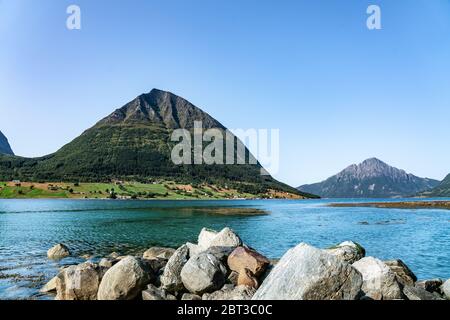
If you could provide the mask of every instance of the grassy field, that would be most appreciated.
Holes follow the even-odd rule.
[[[106,199],[110,198],[117,199],[156,199],[179,200],[212,199],[234,199],[243,198],[247,199],[256,198],[300,198],[292,194],[276,192],[261,195],[257,195],[245,193],[240,193],[235,190],[219,188],[212,185],[201,185],[197,186],[177,184],[169,181],[152,184],[146,184],[134,182],[102,183],[41,183],[19,182],[0,182],[0,199],[45,199],[49,198],[62,199]]]

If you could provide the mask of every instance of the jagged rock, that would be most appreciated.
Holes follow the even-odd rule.
[[[352,300],[359,298],[362,284],[362,276],[357,270],[347,263],[335,256],[329,254],[324,251],[302,243],[294,248],[290,249],[281,259],[264,281],[253,297],[253,300]]]
[[[242,285],[253,288],[257,289],[259,287],[259,283],[257,278],[255,276],[250,270],[246,269],[239,271],[237,282],[237,286]]]
[[[49,259],[53,259],[55,260],[64,258],[70,256],[70,251],[68,247],[63,244],[58,244],[51,248],[47,251],[47,255]]]
[[[243,244],[240,238],[234,231],[227,227],[222,230],[212,239],[208,248],[211,247],[230,247],[234,248],[239,246]]]
[[[254,250],[248,248],[242,247],[237,247],[230,255],[228,258],[228,265],[230,269],[239,273],[240,273],[247,269],[256,277],[258,277],[265,272],[266,269],[270,262],[268,259]]]
[[[175,292],[183,290],[184,288],[183,282],[181,278],[181,271],[188,260],[189,254],[189,250],[188,246],[184,245],[177,249],[168,261],[164,269],[164,271],[160,279],[162,287],[166,290],[170,292]]]
[[[253,295],[255,294],[255,290],[256,289],[244,286],[239,286],[235,287],[231,285],[227,285],[220,290],[209,294],[207,293],[203,294],[202,300],[251,300]]]
[[[191,257],[196,255],[202,252],[203,252],[203,250],[201,246],[199,245],[188,242],[186,244],[187,248],[188,246],[189,252],[189,256]]]
[[[190,258],[188,262],[184,266],[181,271],[181,277],[184,287],[192,293],[200,295],[204,293],[211,292],[222,287],[226,280],[227,270],[226,268],[217,257],[209,253],[204,252]]]
[[[440,298],[436,295],[427,291],[426,290],[421,288],[408,285],[406,285],[403,289],[404,296],[405,295],[408,299],[409,300],[442,300],[444,299]]]
[[[450,300],[450,279],[448,280],[442,285],[441,290],[446,298],[449,300]]]
[[[90,262],[86,262],[84,263],[66,268],[59,273],[56,280],[56,287],[57,293],[56,300],[95,300],[97,297],[97,293],[101,279],[102,274],[99,270],[98,266]]]
[[[55,276],[46,284],[40,289],[40,292],[43,293],[55,292],[57,289],[57,276]]]
[[[168,260],[173,255],[176,250],[172,248],[154,247],[152,247],[144,252],[143,257],[143,258],[148,260],[155,259],[164,259]]]
[[[194,294],[189,293],[185,293],[184,295],[183,293],[181,300],[202,300],[202,297]]]
[[[98,292],[98,300],[131,300],[137,297],[144,287],[150,282],[151,276],[145,268],[142,262],[136,258],[131,256],[128,256],[109,269],[105,274],[100,284]]]
[[[204,228],[203,228],[200,233],[198,237],[198,246],[204,250],[205,250],[211,246],[211,243],[213,239],[214,239],[218,232],[210,229]]]
[[[372,257],[366,257],[352,264],[352,266],[358,270],[362,274],[363,280],[362,290],[367,297],[376,300],[394,300],[402,298],[402,293],[400,285],[394,272],[384,263],[380,260]]]
[[[429,280],[419,281],[415,283],[415,286],[423,289],[431,293],[437,293],[442,294],[441,287],[443,283],[443,280],[441,279],[431,279]]]
[[[350,241],[345,241],[332,248],[326,249],[327,253],[334,255],[338,257],[351,264],[359,260],[365,256],[365,249],[360,245],[354,242]]]
[[[415,275],[402,260],[390,260],[388,261],[384,261],[385,264],[396,274],[397,278],[398,281],[403,285],[413,286],[416,281],[417,281],[417,277]]]
[[[149,284],[146,290],[142,291],[142,300],[176,300],[176,297],[172,295],[167,293],[166,290],[162,289],[163,288],[158,288],[152,284]]]

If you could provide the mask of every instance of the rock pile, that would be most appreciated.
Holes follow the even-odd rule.
[[[279,261],[274,262],[243,243],[239,236],[233,230],[226,228],[219,232],[203,228],[199,234],[197,244],[187,243],[177,249],[154,247],[147,250],[142,257],[120,256],[116,253],[101,259],[98,264],[90,261],[64,268],[42,288],[41,292],[56,292],[56,299],[61,300],[209,300],[364,300],[437,300],[450,299],[450,280],[445,281],[438,279],[419,281],[410,269],[400,260],[382,261],[373,257],[365,257],[365,249],[355,242],[347,241],[327,249],[319,249],[303,243],[287,251]],[[71,253],[66,246],[60,244],[49,250],[48,255],[50,259],[59,259],[67,256]]]

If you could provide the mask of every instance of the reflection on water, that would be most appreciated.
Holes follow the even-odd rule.
[[[272,258],[280,257],[287,249],[301,242],[307,242],[318,247],[327,247],[345,240],[353,240],[361,243],[367,249],[367,254],[386,259],[400,258],[406,262],[421,279],[435,277],[450,278],[450,210],[413,210],[365,208],[335,208],[324,206],[331,200],[311,200],[305,201],[283,200],[225,201],[116,201],[94,200],[0,200],[0,299],[39,298],[50,298],[38,294],[39,288],[54,275],[62,264],[71,264],[85,261],[79,256],[87,254],[99,257],[107,255],[114,251],[124,254],[139,254],[149,247],[158,245],[176,247],[188,241],[194,242],[202,227],[218,229],[228,226],[237,231],[246,243]],[[73,256],[58,262],[49,261],[46,257],[46,250],[58,242],[64,242],[73,251]]]

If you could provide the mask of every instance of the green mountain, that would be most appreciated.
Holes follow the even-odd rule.
[[[102,120],[56,152],[40,158],[27,158],[7,156],[0,156],[0,180],[18,179],[24,181],[69,181],[92,182],[119,180],[146,182],[152,182],[156,180],[171,180],[183,183],[208,183],[235,188],[239,191],[257,194],[271,190],[284,191],[304,195],[295,189],[277,181],[270,176],[261,176],[261,165],[175,165],[171,160],[171,151],[175,143],[170,141],[172,130],[182,128],[192,131],[195,121],[202,121],[204,129],[215,128],[225,131],[225,127],[209,115],[186,100],[169,92],[153,89],[150,93],[141,95]],[[247,157],[251,154],[246,150]]]
[[[450,197],[450,173],[438,186],[433,189],[429,191],[422,192],[420,195],[422,196],[431,197]]]
[[[11,148],[7,139],[1,131],[0,132],[0,154],[3,154],[14,155],[14,154]]]
[[[298,188],[301,191],[316,194],[322,197],[329,198],[382,198],[412,196],[420,192],[434,188],[439,184],[439,181],[426,178],[422,178],[409,174],[402,170],[392,167],[376,158],[371,158],[358,165],[354,164],[348,167],[336,175],[322,182],[309,185],[304,185]]]

